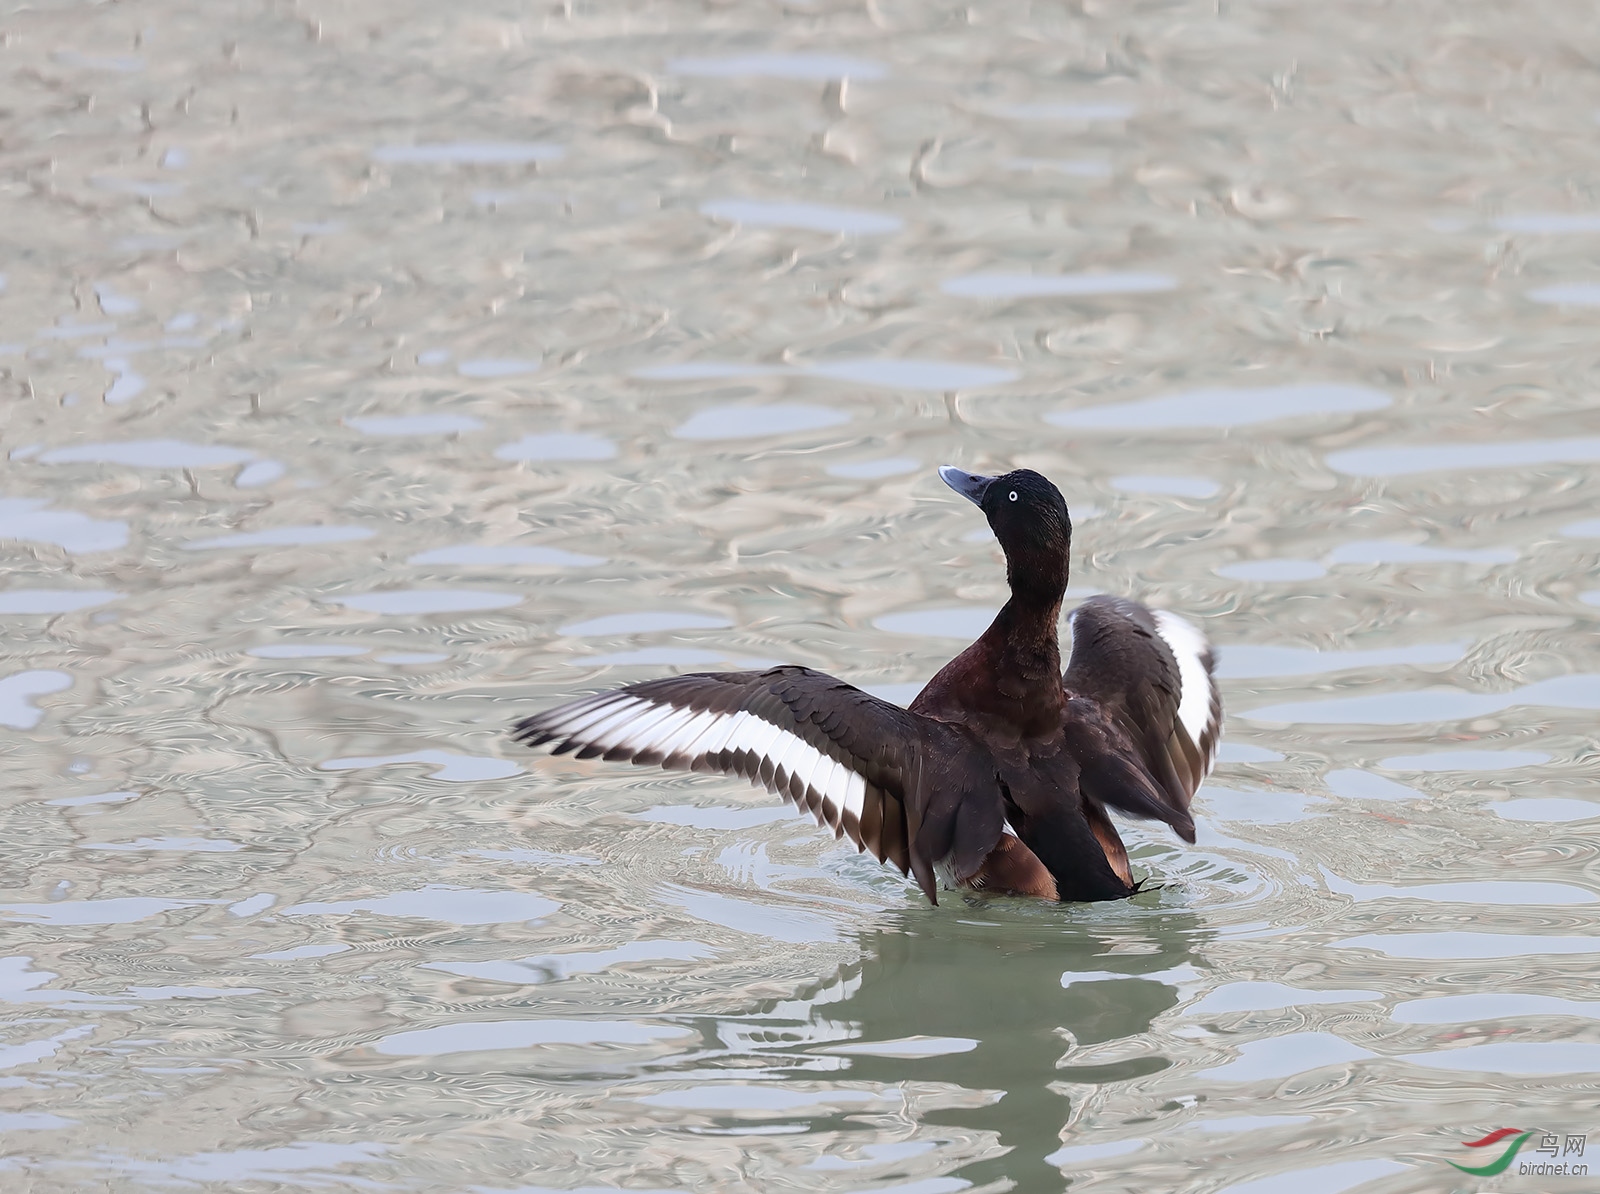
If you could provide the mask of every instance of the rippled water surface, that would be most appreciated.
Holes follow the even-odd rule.
[[[3,441],[0,717],[8,777],[0,880],[0,1185],[12,1190],[775,1191],[1412,1191],[1588,1188],[1585,1178],[1467,1177],[1498,1150],[1461,1146],[1503,1125],[1568,1137],[1600,1132],[1596,711],[1600,709],[1600,412],[1593,393],[1600,292],[1600,21],[1588,3],[865,3],[129,3],[19,8],[0,18]],[[1198,799],[1199,845],[1143,824],[1123,829],[1150,889],[1122,904],[1058,907],[947,896],[939,906],[739,782],[534,756],[506,740],[512,718],[574,694],[673,671],[802,662],[905,701],[1004,599],[993,537],[932,469],[1036,467],[1058,481],[1077,517],[1073,595],[1127,592],[1192,615],[1220,646],[1228,725],[1221,765]]]

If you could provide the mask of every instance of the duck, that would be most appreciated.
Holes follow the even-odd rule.
[[[518,720],[512,736],[530,748],[552,745],[552,754],[743,777],[811,813],[820,825],[913,880],[932,905],[940,890],[1072,902],[1126,899],[1142,889],[1109,811],[1165,823],[1188,844],[1196,841],[1191,799],[1212,767],[1220,737],[1222,710],[1212,646],[1193,622],[1122,596],[1096,595],[1078,604],[1067,617],[1071,647],[1063,669],[1058,625],[1068,583],[1072,524],[1063,494],[1045,476],[1027,468],[980,476],[948,465],[938,470],[946,486],[981,509],[1004,555],[1010,597],[981,636],[936,673],[905,708],[804,665],[672,675],[585,696]]]

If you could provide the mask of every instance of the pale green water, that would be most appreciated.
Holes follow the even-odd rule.
[[[1592,393],[1600,302],[1600,17],[1586,4],[712,5],[204,5],[130,1],[0,17],[3,441],[0,720],[9,777],[0,885],[0,1187],[29,1191],[142,1190],[1174,1191],[1311,1194],[1594,1189],[1588,1177],[1465,1176],[1501,1150],[1461,1147],[1501,1125],[1576,1137],[1600,1130],[1595,711],[1600,708],[1600,413]],[[1154,890],[1111,906],[923,901],[910,886],[734,782],[534,757],[505,739],[513,716],[576,693],[683,668],[803,661],[904,700],[1003,599],[1000,562],[975,515],[933,476],[937,463],[1046,471],[1077,516],[1074,592],[1129,592],[1193,616],[1221,646],[1228,731],[1192,849],[1149,825],[1123,830]]]

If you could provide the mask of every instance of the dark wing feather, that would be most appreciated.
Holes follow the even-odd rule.
[[[828,675],[802,667],[784,666],[765,671],[691,674],[652,680],[587,697],[522,720],[513,735],[530,746],[555,743],[554,754],[576,750],[576,756],[737,774],[812,812],[818,822],[915,878],[931,901],[937,902],[933,864],[950,858],[959,878],[968,861],[973,872],[983,859],[970,860],[990,819],[994,837],[981,845],[985,855],[999,837],[1002,816],[999,794],[991,782],[985,794],[983,760],[963,731],[897,707]]]
[[[1069,698],[1084,698],[1098,706],[1109,726],[1094,726],[1094,716],[1080,717],[1068,734],[1081,739],[1110,736],[1102,748],[1080,755],[1085,795],[1136,816],[1153,816],[1170,822],[1188,841],[1194,838],[1188,806],[1211,766],[1220,735],[1221,701],[1213,676],[1214,654],[1201,633],[1185,621],[1127,599],[1103,596],[1085,602],[1071,614],[1072,650],[1062,682]],[[1068,699],[1069,722],[1082,703]],[[1119,736],[1133,749],[1132,758],[1115,740]]]

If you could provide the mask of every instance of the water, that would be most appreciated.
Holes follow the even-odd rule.
[[[1599,1130],[1594,725],[1600,701],[1600,428],[1588,365],[1600,279],[1591,161],[1600,101],[1578,47],[1593,41],[1589,6],[982,5],[379,5],[200,10],[150,1],[13,13],[0,78],[15,185],[6,191],[0,365],[8,396],[0,506],[0,721],[9,775],[0,881],[0,1186],[42,1190],[317,1190],[1203,1191],[1232,1194],[1581,1189],[1585,1179],[1458,1175],[1497,1126],[1577,1136]],[[932,472],[1031,465],[1059,482],[1076,517],[1073,593],[1134,593],[1197,618],[1221,647],[1228,733],[1192,848],[1148,825],[1123,830],[1150,890],[1123,904],[1064,908],[946,896],[940,906],[739,782],[534,756],[507,741],[512,718],[577,693],[679,670],[806,662],[904,702],[1005,597],[993,537]]]
[[[1176,287],[1176,281],[1167,275],[1128,273],[1087,273],[1044,277],[1022,274],[976,274],[947,280],[940,286],[943,293],[974,298],[1020,298],[1100,295],[1171,290]]]

